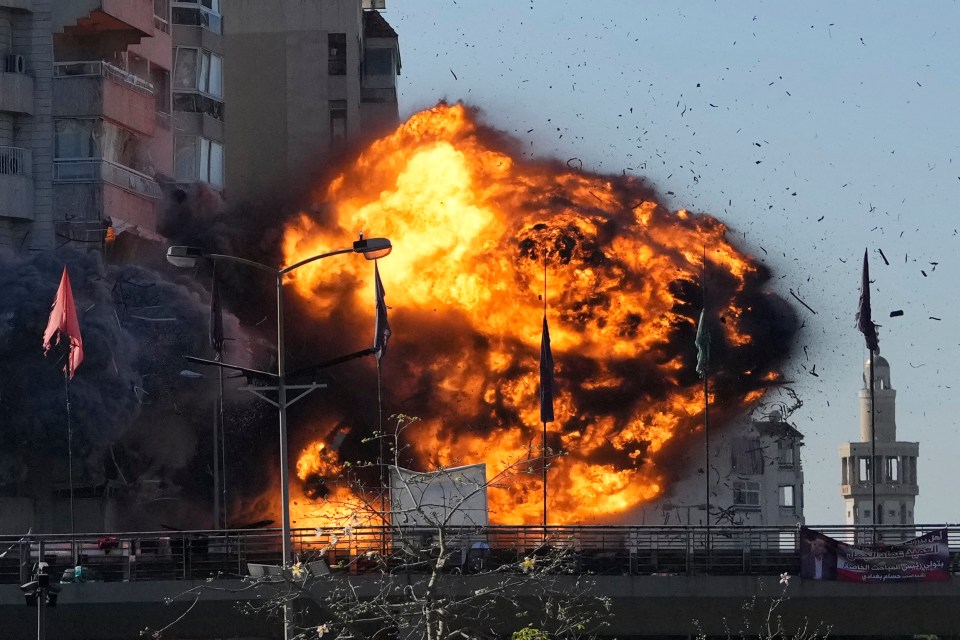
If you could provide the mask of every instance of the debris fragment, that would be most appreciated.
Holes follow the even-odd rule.
[[[890,317],[899,317],[904,315],[904,314],[903,310],[895,310],[890,312]]]
[[[796,294],[791,288],[789,291],[792,296],[806,308],[815,315],[818,313],[814,310],[806,303],[800,298]]]

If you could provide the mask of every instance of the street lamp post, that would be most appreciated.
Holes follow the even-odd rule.
[[[277,407],[279,412],[280,470],[282,524],[282,564],[285,569],[291,565],[292,553],[289,495],[289,462],[287,446],[287,408],[312,391],[323,386],[315,383],[306,385],[289,385],[286,380],[284,328],[283,278],[287,274],[318,260],[346,253],[359,253],[369,260],[375,260],[389,254],[392,250],[392,243],[386,238],[359,238],[352,246],[316,255],[279,269],[248,259],[228,255],[207,253],[201,248],[182,246],[170,246],[167,252],[167,260],[174,266],[193,269],[200,260],[207,259],[234,262],[270,273],[275,277],[277,309],[277,374],[260,372],[263,376],[276,381],[276,387],[248,387],[250,391]],[[288,607],[284,606],[285,638],[291,637]],[[262,392],[275,391],[278,398],[274,401]],[[301,392],[289,399],[287,394],[288,390],[296,390]],[[215,363],[230,368],[241,369],[234,366]]]

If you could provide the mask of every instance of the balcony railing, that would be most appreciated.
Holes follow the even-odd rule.
[[[146,95],[153,96],[155,92],[153,84],[139,77],[105,61],[75,61],[71,62],[54,63],[54,77],[62,78],[73,77],[104,77]]]
[[[521,560],[550,549],[567,551],[564,571],[605,575],[729,575],[770,576],[799,573],[800,561],[797,527],[588,526],[562,527],[493,527],[444,530],[445,547],[439,547],[440,531],[374,527],[302,529],[292,531],[293,551],[302,562],[321,558],[334,571],[378,575],[383,570],[415,573],[435,564],[442,552],[444,572],[514,571]],[[81,534],[72,538],[67,534],[0,536],[0,584],[25,583],[29,569],[39,558],[49,563],[53,571],[73,573],[73,557],[79,557],[91,580],[132,581],[196,579],[250,575],[249,565],[279,566],[281,559],[281,531],[276,529],[251,530]],[[873,535],[874,527],[818,527],[818,531],[849,543]],[[876,526],[877,539],[907,539],[943,525],[903,527]],[[951,573],[960,573],[960,526],[947,527],[951,546]]]
[[[16,147],[6,146],[0,146],[0,175],[17,175],[28,177],[32,175],[32,158],[30,150]]]
[[[159,199],[162,195],[160,187],[151,177],[114,162],[101,158],[74,158],[70,159],[58,158],[54,162],[54,170],[53,181],[59,183],[78,183],[102,181],[113,185],[119,188],[153,199]]]

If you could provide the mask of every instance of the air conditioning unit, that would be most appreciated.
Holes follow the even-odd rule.
[[[386,10],[386,0],[362,0],[362,8],[366,10],[377,10],[381,11]]]
[[[22,74],[25,73],[25,61],[23,56],[18,54],[10,54],[6,56],[5,71],[9,73],[18,73]]]

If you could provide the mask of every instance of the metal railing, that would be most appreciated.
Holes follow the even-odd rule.
[[[134,74],[119,68],[105,61],[72,61],[54,63],[54,77],[59,78],[82,77],[104,77],[146,95],[153,96],[155,92],[153,84]]]
[[[799,573],[799,531],[791,527],[716,527],[642,526],[515,527],[495,526],[477,529],[425,529],[355,528],[297,529],[292,532],[293,553],[304,562],[322,558],[333,571],[376,574],[384,570],[411,572],[427,570],[443,554],[443,571],[464,573],[513,568],[526,557],[558,549],[565,550],[565,570],[595,575],[734,575],[757,576]],[[279,529],[85,534],[73,538],[66,534],[0,536],[0,583],[24,583],[35,561],[46,560],[55,574],[70,580],[74,570],[73,558],[79,558],[87,580],[110,581],[191,580],[249,575],[248,564],[274,566],[281,564],[281,534]],[[920,525],[908,527],[876,527],[878,535],[887,540],[912,538],[944,525]],[[873,527],[820,527],[816,530],[842,541],[862,540],[874,533]],[[948,526],[952,574],[960,572],[960,526]]]
[[[0,175],[19,175],[29,177],[32,173],[32,155],[31,150],[27,149],[9,146],[0,146]]]
[[[101,181],[109,183],[122,189],[153,199],[159,199],[162,195],[160,187],[151,177],[119,164],[103,158],[57,158],[54,162],[54,169],[53,180],[59,183],[76,183]]]

